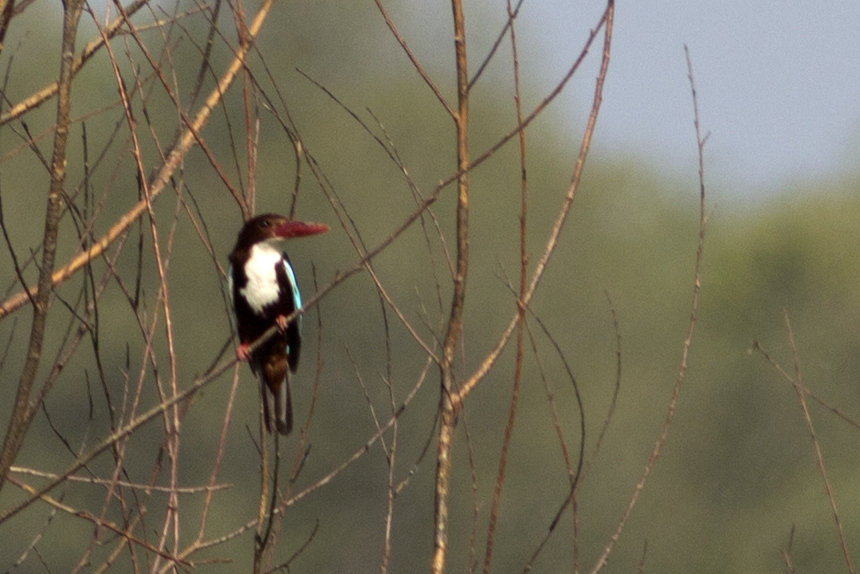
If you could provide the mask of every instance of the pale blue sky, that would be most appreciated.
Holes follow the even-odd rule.
[[[706,149],[707,173],[720,193],[736,197],[763,197],[799,181],[815,181],[860,172],[860,0],[617,0],[612,60],[595,142],[595,152],[635,154],[673,175],[695,176],[696,156],[690,96],[683,45],[689,45],[694,67],[703,129],[711,133]],[[546,93],[567,69],[605,7],[605,0],[525,0],[518,22],[524,81],[536,97]],[[449,71],[454,48],[450,40],[450,4],[442,0],[393,0],[386,2],[400,30],[425,65],[444,62],[436,75],[442,86],[453,86]],[[471,33],[470,59],[477,64],[505,19],[505,0],[467,0],[467,33]],[[570,121],[571,134],[577,135],[590,105],[600,46],[556,106]]]
[[[706,149],[709,174],[732,196],[754,196],[777,191],[786,183],[837,176],[857,170],[860,153],[860,2],[833,0],[728,0],[720,1],[648,0],[628,1],[617,1],[612,61],[596,143],[604,149],[636,153],[647,159],[656,159],[666,168],[686,172],[695,157],[691,105],[683,45],[688,44],[693,62],[703,128],[711,133]],[[526,1],[523,23],[527,31],[537,25],[548,31],[539,42],[549,55],[561,45],[571,48],[581,42],[582,33],[595,24],[603,4],[589,1]],[[592,73],[582,77],[566,104],[579,118],[593,91]],[[545,57],[548,81],[561,75],[569,64],[569,57]]]

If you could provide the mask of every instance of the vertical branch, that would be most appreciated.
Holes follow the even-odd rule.
[[[166,260],[161,251],[151,190],[147,183],[139,139],[137,132],[137,121],[134,115],[130,95],[126,89],[115,57],[109,42],[105,39],[105,45],[113,69],[130,134],[131,149],[148,215],[154,260],[159,280],[158,294],[164,314],[165,337],[167,345],[169,372],[169,384],[174,397],[178,392],[175,349],[167,278]],[[171,491],[158,548],[161,552],[167,544],[171,530],[175,549],[179,544],[179,501],[176,491],[178,484],[179,442],[180,413],[178,405],[174,405],[170,411],[166,410],[163,415],[170,466],[170,477]],[[164,399],[163,390],[158,388],[160,400]],[[135,72],[135,81],[139,85],[140,79]],[[157,319],[157,312],[153,319],[153,329]],[[154,565],[160,564],[158,556]],[[168,240],[168,253],[171,247]]]
[[[462,315],[464,306],[467,270],[468,270],[468,228],[469,196],[468,103],[469,99],[464,18],[460,0],[452,0],[454,15],[458,97],[458,110],[454,118],[456,127],[458,172],[457,217],[456,235],[457,249],[457,258],[453,286],[452,304],[444,343],[442,364],[443,376],[451,379],[453,375],[452,365],[456,346],[462,331]],[[450,384],[444,386],[449,392],[452,388]]]
[[[592,107],[580,145],[580,150],[573,171],[570,182],[542,252],[537,261],[528,286],[521,299],[523,305],[527,307],[538,288],[549,262],[559,243],[560,236],[578,191],[585,163],[602,101],[602,94],[610,59],[614,11],[614,0],[608,0],[607,5],[598,25],[591,32],[584,48],[563,79],[549,95],[523,120],[522,124],[501,139],[475,160],[470,167],[474,168],[485,160],[495,150],[526,127],[558,95],[584,59],[601,28],[605,26],[603,56],[596,82]],[[491,351],[486,355],[477,368],[462,384],[458,393],[458,400],[462,401],[483,379],[493,366],[510,339],[519,321],[519,312],[516,312]]]
[[[264,556],[268,545],[268,533],[273,517],[267,515],[269,496],[269,476],[271,463],[262,411],[263,405],[261,405],[259,431],[260,459],[259,494],[257,507],[254,542],[253,568],[252,573],[257,574],[263,571]],[[262,400],[266,399],[261,394]]]
[[[200,545],[204,539],[210,509],[213,501],[214,489],[220,468],[225,455],[228,432],[239,386],[239,371],[242,363],[237,363],[233,371],[232,383],[225,409],[222,426],[209,480],[200,516],[200,527],[193,545]]]
[[[510,0],[506,4],[510,33],[513,64],[514,96],[517,119],[517,125],[521,128],[518,134],[520,157],[521,191],[520,236],[520,279],[517,303],[518,308],[514,375],[509,408],[508,420],[505,428],[496,481],[489,518],[483,573],[489,574],[494,544],[496,527],[502,491],[506,474],[509,447],[512,439],[513,428],[516,418],[524,354],[523,349],[525,304],[524,299],[527,287],[528,271],[528,258],[526,248],[527,229],[528,183],[526,167],[526,144],[521,101],[518,52],[514,22],[515,15]]]
[[[257,141],[258,131],[254,128],[260,124],[253,119],[250,90],[253,83],[249,70],[246,66],[243,70],[242,95],[246,133],[245,141],[247,158],[247,185],[244,198],[243,215],[247,219],[256,212],[256,169]],[[239,40],[239,44],[243,50],[248,50],[249,42],[244,10],[241,0],[235,3],[233,14]]]
[[[19,381],[14,408],[0,455],[0,490],[4,485],[8,472],[20,449],[36,408],[30,401],[30,394],[40,361],[52,284],[52,273],[54,269],[62,198],[66,172],[66,150],[70,120],[72,67],[74,59],[74,48],[77,28],[83,5],[82,0],[65,0],[64,5],[64,17],[56,128],[51,166],[51,183],[47,201],[44,236],[42,246],[42,260],[34,303],[31,333],[24,367]]]
[[[454,388],[454,356],[462,331],[462,321],[468,264],[468,233],[469,177],[467,169],[469,164],[468,131],[469,94],[464,14],[461,0],[452,0],[457,76],[458,110],[454,117],[457,139],[458,183],[457,218],[457,258],[453,284],[452,304],[442,351],[441,369],[440,426],[437,453],[437,463],[435,483],[434,520],[434,546],[432,562],[432,573],[437,574],[444,572],[447,552],[447,531],[449,486],[453,440],[460,400]]]

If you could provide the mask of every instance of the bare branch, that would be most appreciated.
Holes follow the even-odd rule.
[[[705,187],[704,178],[704,152],[705,138],[702,137],[700,129],[697,98],[693,75],[692,65],[688,51],[685,47],[694,112],[694,124],[697,140],[699,164],[700,213],[697,250],[695,259],[692,301],[687,333],[683,343],[682,357],[666,415],[660,434],[655,443],[644,470],[637,484],[625,510],[606,546],[590,572],[596,574],[604,567],[634,507],[650,473],[657,461],[673,421],[681,387],[687,370],[687,360],[694,333],[698,312],[701,272],[701,265],[704,245],[706,222]]]
[[[0,116],[0,126],[18,118],[28,112],[40,106],[58,93],[59,83],[55,81],[12,107],[5,113]],[[105,45],[106,40],[114,37],[121,32],[122,25],[125,21],[120,15],[105,27],[103,36],[93,40],[83,49],[80,56],[73,61],[72,68],[72,76],[76,75],[79,70]],[[148,4],[149,0],[135,0],[124,9],[128,15],[136,13],[139,9]],[[15,2],[9,1],[6,8],[11,7]]]
[[[66,151],[70,121],[72,66],[76,34],[83,5],[83,0],[67,0],[64,5],[63,44],[58,84],[59,90],[55,136],[51,168],[51,184],[47,199],[44,236],[42,243],[42,259],[35,296],[28,295],[25,300],[33,300],[33,318],[26,360],[18,385],[14,408],[0,455],[0,491],[4,484],[10,469],[23,443],[37,406],[30,403],[30,394],[41,357],[51,291],[51,274],[54,268],[59,230],[59,222],[66,171]]]
[[[250,49],[250,45],[244,45],[237,50],[230,64],[193,120],[189,120],[182,135],[149,185],[151,200],[155,199],[165,187],[173,173],[180,165],[188,151],[199,138],[199,133],[208,121],[213,110],[218,104],[244,65],[244,61]],[[68,279],[89,261],[97,258],[147,210],[147,199],[142,199],[117,220],[107,233],[100,238],[86,251],[73,258],[69,263],[51,276],[51,285],[56,286]],[[248,29],[249,41],[255,39],[272,7],[274,0],[265,0]],[[21,292],[4,300],[0,305],[0,320],[29,301],[26,292]],[[34,293],[36,289],[31,287],[30,294]]]

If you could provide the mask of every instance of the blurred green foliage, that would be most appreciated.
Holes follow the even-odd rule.
[[[757,340],[787,372],[794,372],[783,314],[790,316],[804,382],[815,394],[853,418],[860,412],[858,339],[860,264],[858,175],[848,175],[822,189],[814,183],[795,186],[770,199],[746,203],[709,199],[700,309],[687,374],[668,442],[605,571],[635,572],[647,540],[646,572],[772,572],[779,569],[792,525],[797,525],[792,557],[799,572],[839,571],[844,568],[833,521],[796,396],[790,385],[752,347]],[[698,216],[695,165],[683,181],[664,176],[656,159],[614,155],[594,148],[580,193],[531,311],[544,322],[575,375],[585,406],[587,455],[603,423],[615,385],[616,343],[612,312],[619,322],[623,371],[617,408],[601,451],[586,474],[579,493],[579,550],[582,569],[589,567],[607,541],[639,478],[666,413],[690,313]],[[412,194],[386,153],[348,114],[296,71],[297,67],[330,89],[384,139],[375,114],[423,195],[454,169],[453,125],[392,41],[378,15],[355,3],[325,4],[305,1],[278,6],[258,45],[301,136],[369,247],[384,239],[416,206]],[[311,484],[363,444],[375,429],[365,395],[385,418],[388,344],[393,391],[400,402],[423,368],[423,353],[389,309],[389,341],[374,286],[365,273],[343,283],[305,319],[306,349],[294,396],[300,422],[308,411],[317,352],[321,357],[320,389],[309,437],[312,448],[295,489]],[[496,544],[495,571],[519,571],[537,546],[567,493],[568,479],[548,409],[541,371],[552,388],[563,429],[574,456],[580,435],[574,390],[554,349],[534,319],[528,320],[538,353],[528,352]],[[474,370],[516,308],[508,283],[518,284],[519,152],[510,144],[472,173],[471,263],[465,323],[463,374]],[[293,571],[371,571],[380,563],[386,492],[386,463],[378,445],[329,485],[289,509],[278,555],[290,556],[319,523],[314,541],[293,566]],[[453,479],[450,570],[462,571],[468,562],[472,507],[477,504],[479,561],[509,398],[514,353],[511,347],[469,401],[459,430]],[[176,226],[168,277],[180,386],[210,366],[227,340],[230,330],[221,276],[184,215]],[[438,395],[433,371],[399,424],[396,476],[417,470],[395,502],[392,572],[426,569],[431,547],[433,451],[418,459],[432,432]],[[426,342],[439,338],[450,297],[444,249],[427,217],[372,262],[383,284]],[[101,439],[108,414],[103,397],[88,405],[85,388],[102,397],[91,342],[86,342],[45,404],[53,425],[71,444],[64,446],[42,416],[33,428],[18,464],[59,472],[75,458],[71,451]],[[550,110],[528,131],[530,269],[535,266],[569,180],[579,141]],[[208,534],[214,537],[253,517],[258,486],[257,456],[244,427],[256,428],[256,385],[245,367],[219,482],[234,486],[216,496]],[[134,169],[124,137],[109,138],[122,113],[116,107],[85,123],[88,153],[108,151],[89,181],[90,207],[104,198],[96,235],[138,199]],[[297,216],[332,224],[333,233],[289,246],[306,294],[357,259],[316,181],[304,167]],[[133,381],[143,361],[141,329],[123,291],[113,282],[99,305],[99,345],[105,382],[119,405],[126,373]],[[851,550],[859,556],[856,463],[860,431],[815,403],[810,407]],[[46,173],[26,150],[0,163],[5,221],[19,256],[38,246]],[[198,148],[177,175],[188,210],[205,223],[221,266],[240,225],[239,210]],[[226,377],[200,392],[183,421],[181,482],[203,485],[215,454],[230,379]],[[290,142],[273,117],[261,110],[257,211],[287,211],[295,174]],[[514,125],[513,105],[505,66],[496,65],[474,91],[474,155]],[[236,87],[227,98],[229,114],[215,116],[203,134],[235,182],[245,179],[241,92]],[[38,79],[52,78],[48,30],[20,25],[13,40],[12,101],[34,89],[25,59],[48,60]],[[119,276],[133,278],[142,257],[142,314],[152,320],[157,287],[147,223],[134,229],[116,266]],[[43,556],[61,572],[79,558],[92,526],[61,514],[45,539]],[[110,103],[116,94],[107,58],[100,54],[75,83],[76,113],[86,114]],[[29,309],[3,320],[0,335],[11,340],[1,374],[5,395],[11,397],[25,347]],[[178,126],[175,111],[150,78],[146,114],[164,149]],[[569,569],[573,526],[568,514],[534,568],[545,573]],[[153,427],[133,438],[136,455],[125,464],[130,480],[147,481],[162,435]],[[1,531],[7,548],[19,548],[40,528],[46,508],[38,507]],[[449,249],[453,249],[453,189],[447,189],[432,209]],[[167,189],[156,205],[160,245],[167,247],[177,197]],[[186,90],[194,76],[196,47],[181,41],[172,60]],[[46,364],[73,317],[55,301]],[[78,123],[70,163],[70,188],[82,184],[83,130]],[[234,564],[206,566],[206,572],[232,572],[250,557],[252,541],[248,534],[231,551]],[[423,58],[447,53],[450,37],[429,35],[418,43]],[[68,504],[99,508],[100,491],[70,487]],[[450,98],[452,77],[444,56],[427,66]],[[34,132],[51,125],[50,103],[27,118]],[[15,281],[8,253],[0,249],[0,279],[9,286]],[[66,218],[63,261],[74,251],[76,233]],[[0,155],[21,143],[6,127],[0,134]],[[80,276],[57,291],[72,301],[81,288]],[[250,68],[273,97],[258,55]],[[157,145],[146,143],[147,167],[158,165]],[[151,368],[144,386],[144,400],[155,401]],[[211,60],[216,71],[230,56],[222,46]],[[158,338],[159,375],[166,374],[164,342]],[[201,499],[190,496],[180,499],[189,517]],[[477,46],[486,44],[489,31],[473,26]],[[0,497],[4,508],[19,495],[6,488]],[[107,458],[91,466],[95,474],[112,468]],[[0,548],[0,563],[7,565],[17,557]],[[147,526],[150,536],[161,520],[153,514]],[[129,47],[135,61],[147,69],[135,46]],[[197,524],[188,523],[182,536],[192,537]],[[219,548],[197,559],[224,557]],[[192,19],[188,29],[199,34],[202,23]],[[37,145],[47,154],[50,136]]]

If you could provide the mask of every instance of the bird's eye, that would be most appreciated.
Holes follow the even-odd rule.
[[[268,220],[263,220],[261,223],[261,224],[263,227],[267,227],[271,225],[271,222]]]

